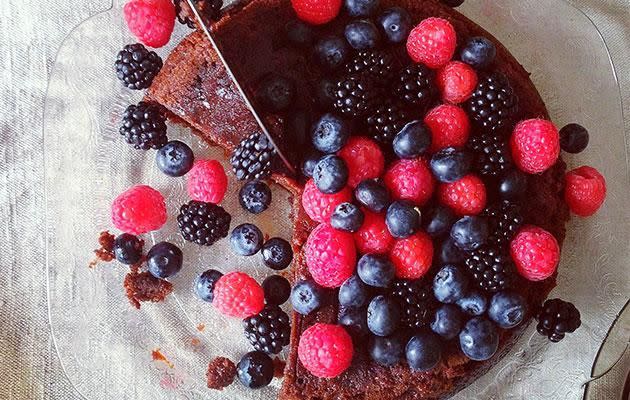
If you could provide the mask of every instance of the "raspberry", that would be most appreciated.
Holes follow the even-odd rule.
[[[466,215],[477,215],[485,208],[487,195],[485,185],[481,179],[474,175],[470,174],[459,180],[451,183],[445,183],[440,185],[438,191],[439,201],[443,204],[448,206],[457,214],[461,216]]]
[[[522,228],[510,243],[511,256],[514,261],[520,275],[531,281],[541,281],[553,275],[557,268],[560,256],[560,248],[554,236],[550,233],[541,228],[529,225]]]
[[[468,139],[470,130],[470,122],[466,113],[462,108],[454,105],[443,104],[434,108],[425,116],[424,121],[426,125],[430,128],[432,135],[432,142],[431,151],[434,152],[446,147],[460,147],[465,145]]]
[[[409,55],[413,61],[424,64],[431,68],[436,69],[441,67],[450,61],[455,51],[457,38],[456,33],[452,25],[446,20],[439,18],[429,18],[424,20],[411,31],[408,37],[406,47]]]
[[[362,180],[371,179],[379,177],[383,173],[384,167],[384,157],[380,148],[377,143],[370,139],[356,136],[351,138],[348,142],[345,147],[340,150],[339,155],[346,163],[349,172],[348,185],[354,189]]]
[[[174,27],[176,15],[174,4],[169,0],[130,0],[124,7],[124,16],[130,31],[144,44],[156,48],[162,47],[167,44],[169,40]]]
[[[572,212],[577,215],[585,217],[593,215],[600,208],[606,197],[606,182],[604,177],[594,168],[587,166],[583,166],[566,173],[565,200]]]
[[[143,185],[136,185],[119,195],[114,201],[112,205],[112,220],[115,227],[124,232],[136,235],[159,229],[163,226],[167,219],[166,206],[162,194],[149,186]]]
[[[299,341],[298,350],[298,356],[300,361],[308,371],[316,377],[325,378],[332,378],[337,376],[344,372],[350,365],[353,357],[354,350],[352,340],[350,336],[343,327],[336,325],[320,323],[316,323],[304,331]]]
[[[437,84],[440,90],[444,102],[459,104],[470,98],[476,87],[478,79],[476,73],[472,67],[460,61],[452,61],[442,68],[437,75]]]
[[[332,21],[339,13],[342,2],[341,0],[291,0],[291,4],[299,19],[314,25],[320,25]]]
[[[327,194],[321,193],[315,185],[313,180],[311,178],[305,185],[302,195],[302,206],[309,217],[313,220],[321,223],[328,222],[332,214],[337,206],[342,203],[352,201],[352,194],[349,188],[345,188],[339,192],[334,194]]]
[[[390,257],[396,269],[396,277],[404,279],[418,279],[425,275],[432,263],[434,247],[431,238],[424,232],[421,231],[410,237],[396,241],[390,253]]]
[[[435,182],[425,160],[421,159],[406,159],[400,160],[393,163],[385,174],[384,178],[384,182],[394,200],[409,200],[420,206],[424,205],[431,197],[435,186]]]
[[[510,140],[512,154],[514,162],[522,171],[533,174],[544,172],[556,162],[560,153],[559,134],[558,130],[552,122],[540,119],[531,119],[520,122],[515,128]]]
[[[214,290],[214,298],[212,304],[224,315],[240,318],[245,318],[257,314],[263,310],[264,306],[264,292],[261,286],[251,277],[245,273],[236,271],[225,274],[215,283]]]
[[[324,287],[333,288],[338,287],[353,274],[356,262],[356,251],[354,241],[351,234],[337,230],[326,224],[320,224],[311,233],[305,245],[305,253],[306,263],[309,271],[316,283]]]
[[[204,202],[217,204],[222,201],[226,192],[228,183],[226,174],[221,164],[215,160],[196,160],[191,170],[188,175],[187,182],[187,190],[191,199]]]
[[[363,209],[364,217],[364,221],[360,229],[354,234],[354,238],[357,249],[361,254],[376,253],[380,254],[387,253],[394,243],[394,239],[391,235],[387,227],[384,216],[372,212],[365,209]]]

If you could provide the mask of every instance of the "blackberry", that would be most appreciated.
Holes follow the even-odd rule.
[[[215,21],[219,19],[221,15],[220,11],[223,6],[223,0],[193,0],[201,14],[202,17],[207,21]],[[178,20],[181,24],[186,25],[191,29],[195,29],[195,17],[186,0],[174,0],[176,14]]]
[[[495,132],[489,131],[477,136],[473,136],[468,143],[468,147],[472,152],[474,156],[474,167],[481,175],[492,176],[496,176],[500,175],[510,168],[512,164],[510,154],[510,150],[506,138]]]
[[[488,292],[497,292],[509,288],[513,284],[515,267],[510,256],[507,252],[501,251],[499,247],[495,245],[486,245],[470,252],[465,262],[465,264],[468,269],[473,280],[477,284],[479,288]]]
[[[382,50],[374,49],[372,50],[366,50],[358,52],[354,58],[346,64],[344,68],[347,74],[352,75],[358,74],[370,80],[376,81],[377,84],[386,84],[395,76],[396,61],[395,57],[389,52]]]
[[[389,144],[392,142],[395,136],[405,125],[410,120],[407,112],[401,104],[393,102],[386,102],[373,110],[368,116],[366,120],[369,135],[376,140],[382,143]]]
[[[564,301],[560,299],[551,299],[546,301],[536,316],[537,323],[537,330],[540,334],[548,337],[553,342],[558,342],[563,339],[566,333],[571,333],[581,326],[580,312],[572,303]]]
[[[136,105],[129,105],[123,114],[121,126],[119,130],[120,134],[124,136],[127,143],[131,144],[137,149],[147,150],[151,148],[154,149],[159,149],[167,143],[167,128],[165,122],[166,119],[162,112],[161,108],[157,105],[144,102],[140,102]]]
[[[125,46],[118,54],[114,65],[118,79],[122,81],[127,88],[137,90],[145,89],[149,87],[163,65],[162,59],[153,51],[149,51],[143,44],[138,43]]]
[[[507,248],[510,242],[524,222],[524,218],[521,213],[521,208],[519,205],[506,200],[490,205],[483,210],[482,215],[488,217],[490,232],[488,243],[493,243],[500,247]]]
[[[280,352],[284,346],[289,345],[290,335],[290,324],[288,315],[277,306],[271,306],[267,305],[259,314],[243,319],[243,326],[245,335],[256,350],[271,354],[276,354]]]
[[[356,118],[365,115],[373,106],[378,94],[370,80],[358,75],[352,75],[342,78],[337,82],[334,91],[335,100],[334,105],[335,109],[345,116]]]
[[[399,302],[401,310],[401,323],[409,328],[414,329],[428,326],[431,323],[437,304],[434,298],[430,285],[423,285],[421,280],[396,280],[392,286],[390,294],[392,298]]]
[[[480,127],[491,130],[497,130],[505,126],[510,119],[515,115],[518,105],[518,98],[510,84],[506,76],[498,72],[496,72],[481,79],[468,102],[467,107],[471,119],[477,123]]]
[[[397,82],[394,90],[398,98],[404,100],[408,105],[423,108],[428,108],[437,96],[437,89],[435,85],[435,76],[434,72],[423,64],[412,64],[402,69],[403,70],[399,73]]]
[[[200,245],[210,246],[218,240],[227,236],[229,231],[231,216],[220,206],[214,204],[191,200],[186,204],[182,205],[177,219],[181,234],[185,240],[196,243]]]
[[[275,154],[275,150],[272,144],[264,134],[260,132],[256,132],[242,140],[232,154],[230,161],[237,179],[240,180],[263,179],[268,177],[271,173],[272,164]]]

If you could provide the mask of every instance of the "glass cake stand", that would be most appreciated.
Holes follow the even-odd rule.
[[[183,179],[165,178],[154,165],[154,151],[136,151],[122,141],[117,131],[120,115],[127,105],[140,99],[141,94],[122,88],[111,69],[116,54],[124,44],[136,41],[129,34],[122,17],[123,0],[114,0],[112,7],[77,26],[64,41],[53,66],[45,105],[46,243],[50,323],[57,352],[65,373],[80,395],[89,400],[138,398],[169,399],[273,399],[282,382],[276,378],[270,386],[259,391],[245,390],[238,382],[221,392],[205,388],[205,369],[210,359],[221,354],[237,361],[249,348],[238,321],[225,319],[192,295],[193,277],[207,268],[247,270],[260,280],[268,273],[257,256],[246,258],[233,256],[225,239],[209,249],[186,243],[179,237],[173,215],[186,198]],[[582,312],[583,327],[562,343],[551,345],[536,333],[532,323],[511,351],[491,371],[454,397],[458,399],[580,399],[600,343],[630,293],[628,274],[630,218],[626,204],[630,197],[627,152],[622,125],[622,109],[618,85],[605,43],[595,26],[583,13],[561,0],[483,0],[467,2],[460,10],[501,40],[530,72],[557,125],[578,121],[592,133],[589,149],[578,156],[564,155],[571,167],[586,164],[595,166],[607,177],[609,193],[604,208],[591,219],[572,219],[562,255],[558,284],[552,295],[572,300]],[[183,271],[172,280],[176,291],[162,305],[144,304],[139,311],[131,307],[121,287],[127,269],[116,263],[88,267],[99,231],[112,228],[109,215],[111,200],[128,186],[146,182],[164,193],[171,214],[165,228],[149,236],[147,247],[154,241],[170,240],[184,248],[185,260]],[[265,233],[289,239],[288,193],[274,186],[272,209],[255,218],[244,214],[235,200],[239,185],[232,181],[224,205],[234,218],[234,224],[254,220]],[[227,161],[222,151],[203,143],[185,129],[170,125],[169,136],[189,143],[199,158],[211,157]],[[170,45],[158,51],[163,58],[189,30],[178,24]],[[152,352],[158,348],[168,361],[153,361]]]

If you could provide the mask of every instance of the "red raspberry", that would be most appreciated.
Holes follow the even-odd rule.
[[[386,225],[384,216],[377,214],[363,208],[364,218],[364,222],[360,229],[354,234],[354,238],[357,250],[362,254],[375,253],[382,254],[388,252],[394,242],[394,239],[391,235]]]
[[[439,201],[443,204],[449,207],[457,214],[461,216],[466,215],[477,215],[486,207],[486,189],[482,180],[474,175],[470,174],[459,180],[451,183],[444,183],[439,186],[438,193]]]
[[[446,147],[455,147],[464,146],[468,140],[470,129],[470,123],[466,112],[461,108],[454,105],[445,104],[437,106],[433,109],[425,116],[424,121],[431,131],[432,135],[432,140],[431,151],[434,152]]]
[[[440,90],[442,96],[442,100],[449,103],[458,104],[463,102],[469,98],[472,94],[477,85],[478,79],[475,70],[467,64],[460,61],[452,61],[442,68],[437,75],[437,84]]]
[[[371,179],[379,177],[383,173],[384,167],[384,156],[378,144],[372,140],[364,137],[355,136],[350,139],[344,148],[339,151],[339,155],[346,163],[349,172],[348,185],[354,189],[362,180]]]
[[[305,185],[302,195],[302,205],[308,216],[313,220],[317,222],[324,223],[329,221],[332,214],[337,206],[338,205],[344,202],[350,202],[352,199],[352,194],[349,188],[345,188],[339,192],[334,194],[327,194],[321,193],[315,185],[311,178]]]
[[[552,122],[541,119],[531,119],[520,122],[515,128],[511,138],[511,146],[512,156],[515,163],[522,171],[533,174],[544,172],[555,163],[559,156],[560,152],[559,134],[558,130]]]
[[[433,176],[430,171],[425,160],[421,159],[405,159],[394,162],[387,171],[384,177],[384,182],[390,193],[395,200],[409,200],[420,206],[424,205],[431,197],[434,191],[435,183]]]
[[[606,195],[606,182],[604,177],[594,168],[587,166],[583,166],[566,173],[565,200],[572,212],[577,215],[585,217],[595,214],[604,202]]]
[[[396,277],[404,279],[418,279],[425,275],[430,268],[432,263],[434,249],[431,238],[424,232],[421,231],[410,237],[396,241],[390,253],[390,257],[396,269]]]
[[[511,255],[514,261],[520,275],[531,281],[541,281],[553,275],[557,268],[560,257],[560,248],[554,236],[550,233],[541,228],[529,225],[522,228],[512,240],[510,244]]]
[[[322,323],[316,323],[304,331],[299,341],[298,350],[298,356],[300,361],[307,370],[316,377],[323,378],[332,378],[341,374],[350,366],[353,356],[354,349],[351,337],[342,326]]]
[[[264,307],[264,291],[261,286],[251,277],[245,273],[235,271],[223,275],[216,283],[214,289],[214,298],[212,304],[216,307],[218,311],[225,315],[240,318],[245,318],[259,313]]]
[[[341,0],[291,0],[292,5],[299,19],[314,25],[320,25],[332,21],[339,14],[342,2]]]
[[[115,227],[124,232],[136,235],[160,229],[163,226],[167,219],[166,205],[162,194],[149,186],[143,185],[136,185],[119,195],[114,201],[112,205],[112,220]]]
[[[176,13],[174,5],[171,0],[130,0],[124,7],[124,16],[130,31],[143,43],[154,48],[158,48],[167,44],[170,39],[175,23]]]
[[[228,182],[224,169],[218,161],[214,160],[196,160],[192,168],[189,172],[187,178],[187,190],[191,199],[204,202],[217,204],[222,201],[227,190]]]
[[[317,284],[323,287],[334,288],[338,287],[354,273],[356,261],[356,253],[355,244],[352,235],[348,233],[334,229],[329,224],[319,224],[311,233],[305,245],[305,253],[306,263],[310,273]]]
[[[445,65],[452,58],[456,48],[457,39],[455,30],[449,21],[439,18],[429,18],[424,20],[411,31],[408,37],[406,46],[409,55],[413,61],[424,64],[431,68],[437,69]]]

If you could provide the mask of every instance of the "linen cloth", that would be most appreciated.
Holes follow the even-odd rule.
[[[0,251],[0,399],[71,399],[78,398],[66,378],[56,357],[48,323],[45,267],[42,118],[47,79],[57,50],[66,34],[75,26],[88,17],[111,6],[110,0],[0,0],[0,135],[2,155],[0,159],[0,218],[2,229]],[[594,22],[601,31],[609,47],[619,77],[625,113],[625,132],[630,141],[630,0],[572,0],[573,4],[582,9]]]

